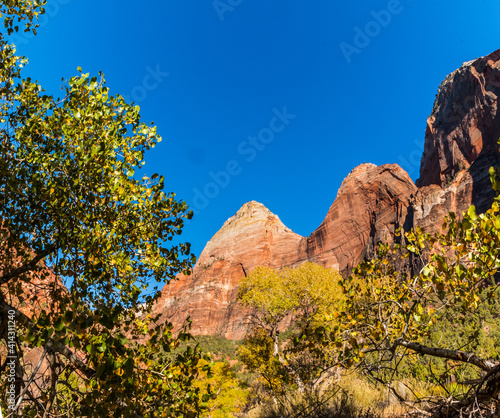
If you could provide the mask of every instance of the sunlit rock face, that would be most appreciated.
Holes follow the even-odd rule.
[[[420,187],[413,205],[414,209],[414,223],[430,232],[437,231],[445,215],[450,211],[460,214],[473,203],[480,212],[486,210],[491,203],[494,195],[490,182],[489,167],[500,165],[500,158],[498,141],[500,137],[500,116],[498,112],[498,98],[500,94],[500,49],[489,55],[466,63],[444,79],[439,88],[432,112],[427,122],[424,150],[420,170],[420,179],[415,183]]]
[[[417,186],[421,187],[433,184],[444,186],[450,183],[460,171],[467,170],[481,156],[485,154],[498,154],[498,140],[500,136],[500,118],[498,112],[498,97],[500,93],[500,49],[490,55],[465,63],[457,70],[445,78],[439,87],[432,112],[427,121],[424,150],[420,170],[420,178],[417,182]]]
[[[192,332],[196,334],[223,335],[229,338],[242,338],[247,330],[246,313],[236,301],[239,281],[255,267],[261,265],[279,268],[297,263],[299,254],[298,250],[302,237],[289,229],[271,212],[262,204],[252,201],[243,205],[237,213],[226,221],[222,227],[207,244],[199,258],[190,276],[179,276],[179,280],[175,281],[164,287],[161,298],[155,306],[154,311],[162,314],[162,320],[172,322],[177,329],[188,316],[193,322]]]
[[[307,239],[307,259],[346,272],[367,256],[372,254],[376,244],[382,241],[391,241],[397,227],[405,225],[408,221],[408,207],[417,189],[410,177],[402,168],[395,164],[378,166],[371,164],[362,164],[354,169],[343,181],[338,193],[323,222]]]

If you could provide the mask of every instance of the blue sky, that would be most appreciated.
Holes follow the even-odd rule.
[[[342,2],[331,0],[304,1],[292,0],[162,0],[106,2],[93,0],[50,0],[36,37],[23,35],[14,39],[19,51],[31,60],[25,74],[39,80],[49,93],[58,94],[62,79],[76,75],[78,66],[95,76],[101,69],[113,93],[120,93],[139,104],[144,122],[154,121],[164,141],[146,155],[145,174],[156,172],[165,175],[166,187],[197,210],[195,218],[185,228],[184,240],[191,242],[196,256],[225,221],[246,202],[254,199],[268,206],[289,228],[306,237],[322,222],[344,177],[356,166],[367,161],[375,164],[398,163],[417,180],[427,118],[431,111],[437,89],[444,77],[465,62],[500,49],[500,3],[496,0],[398,0]]]

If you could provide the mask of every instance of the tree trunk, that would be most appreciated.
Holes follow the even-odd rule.
[[[305,393],[305,386],[303,382],[298,374],[285,360],[282,356],[279,350],[279,341],[278,337],[279,335],[279,331],[273,329],[271,333],[274,345],[273,350],[273,354],[279,361],[282,366],[293,376],[298,387],[300,393]]]

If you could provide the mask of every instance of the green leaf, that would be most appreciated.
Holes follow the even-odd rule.
[[[134,365],[134,361],[133,359],[129,357],[125,362],[123,366],[125,373],[125,377],[130,378],[128,377],[132,377],[133,373]]]
[[[467,213],[468,215],[472,220],[473,221],[477,220],[476,210],[474,205],[471,205],[468,210]]]
[[[62,318],[58,318],[54,325],[54,329],[57,331],[62,331],[63,328],[64,330],[65,325],[63,320]]]

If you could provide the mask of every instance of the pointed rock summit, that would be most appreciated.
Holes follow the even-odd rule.
[[[286,227],[281,220],[261,203],[251,201],[243,205],[236,214],[227,220],[222,227],[206,245],[199,258],[190,276],[179,276],[177,280],[163,287],[161,298],[153,309],[155,314],[162,313],[162,320],[172,322],[177,329],[188,316],[193,320],[193,333],[204,335],[223,335],[229,338],[243,338],[248,327],[245,320],[246,314],[236,302],[238,285],[239,281],[255,267],[262,265],[278,268],[295,264],[299,256],[298,248],[303,238]]]
[[[189,315],[193,321],[193,333],[198,334],[216,334],[239,339],[245,335],[248,325],[245,321],[245,312],[237,302],[238,282],[256,266],[265,265],[275,268],[292,267],[306,261],[311,261],[337,268],[344,274],[348,274],[351,268],[371,255],[379,242],[393,240],[395,230],[402,226],[406,231],[417,226],[431,233],[439,230],[446,214],[451,210],[459,214],[474,203],[479,211],[484,211],[492,201],[493,194],[488,173],[489,166],[500,166],[500,155],[497,142],[500,136],[500,115],[498,111],[498,98],[500,94],[500,50],[487,56],[468,62],[447,77],[440,86],[427,126],[419,179],[415,185],[405,171],[396,164],[381,165],[363,164],[353,169],[341,184],[336,197],[321,225],[307,239],[294,233],[263,205],[254,201],[244,204],[237,213],[226,221],[222,227],[207,244],[194,268],[192,276],[184,276],[163,288],[161,298],[154,309],[178,328]]]
[[[215,260],[223,260],[240,265],[243,273],[247,273],[259,265],[266,265],[277,268],[293,264],[298,256],[297,249],[302,237],[293,232],[282,223],[278,216],[274,214],[262,204],[255,201],[251,201],[244,204],[235,215],[227,220],[222,227],[207,244],[200,256],[198,264],[209,265]]]
[[[362,164],[354,169],[343,181],[336,198],[329,210],[324,221],[307,239],[307,252],[306,259],[331,267],[337,268],[341,271],[347,271],[356,265],[366,257],[372,255],[376,244],[382,241],[391,241],[395,231],[400,226],[408,226],[411,221],[411,214],[408,210],[411,200],[417,189],[410,177],[402,168],[395,164],[378,166],[371,164]]]

